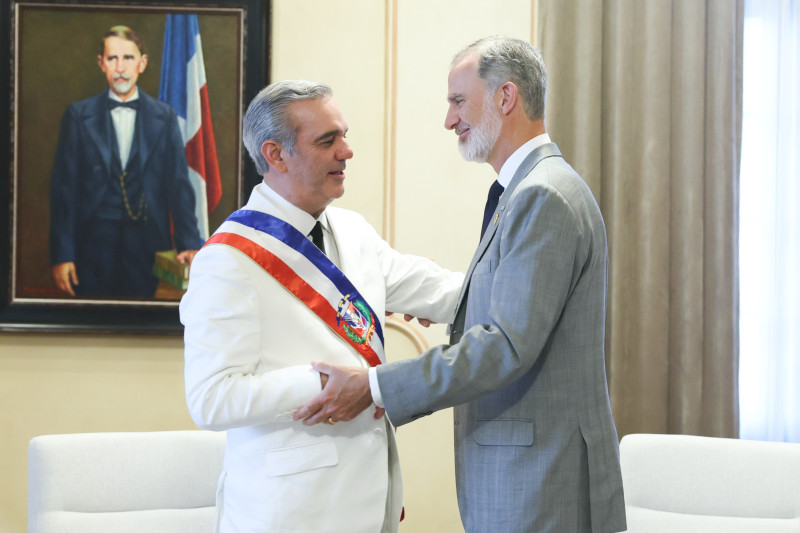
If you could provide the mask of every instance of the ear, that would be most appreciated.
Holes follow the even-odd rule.
[[[501,98],[499,104],[502,113],[508,115],[514,109],[518,102],[518,90],[515,84],[511,81],[507,81],[498,88]]]
[[[98,65],[103,72],[105,72],[104,56],[102,55],[98,55],[97,57],[97,61]]]
[[[286,162],[283,158],[282,153],[283,148],[280,144],[272,140],[266,140],[261,147],[261,153],[270,167],[275,168],[280,173],[285,173],[287,170]]]
[[[141,74],[143,73],[147,65],[148,61],[148,56],[145,54],[141,56],[141,59],[138,68],[138,73]]]

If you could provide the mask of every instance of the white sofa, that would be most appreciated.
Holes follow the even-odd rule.
[[[624,436],[619,446],[629,532],[634,533],[724,533],[800,533],[800,444],[751,441],[732,439],[678,435],[633,434]]]
[[[223,461],[226,434],[197,430],[183,431],[125,432],[48,435],[36,437],[29,442],[28,485],[28,499],[29,533],[123,533],[132,532],[189,533],[212,532],[214,524],[216,488]]]

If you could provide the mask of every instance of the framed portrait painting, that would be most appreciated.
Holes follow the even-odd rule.
[[[4,283],[0,292],[0,330],[141,333],[179,333],[178,304],[188,281],[188,260],[222,221],[240,205],[260,178],[246,160],[241,140],[241,120],[247,104],[266,83],[269,61],[269,0],[141,1],[134,2],[42,0],[12,0],[0,15],[0,52],[11,59],[9,67],[0,79],[1,115],[9,114],[0,133],[0,274]]]

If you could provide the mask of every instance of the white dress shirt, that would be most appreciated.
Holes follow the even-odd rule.
[[[137,110],[126,107],[116,107],[110,111],[115,130],[122,169],[125,169],[128,161],[134,135]],[[116,94],[109,89],[109,98],[116,101],[122,102],[123,100]],[[126,101],[128,102],[138,100],[138,87],[135,87],[133,96]]]

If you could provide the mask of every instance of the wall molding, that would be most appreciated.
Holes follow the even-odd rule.
[[[409,339],[417,350],[417,355],[429,349],[431,347],[426,340],[419,331],[418,331],[409,323],[397,315],[392,315],[387,318],[386,323],[386,327],[397,331]]]
[[[384,103],[384,183],[382,232],[384,238],[393,248],[395,243],[395,217],[396,165],[395,150],[397,133],[396,127],[397,63],[397,0],[385,0],[385,40]]]

